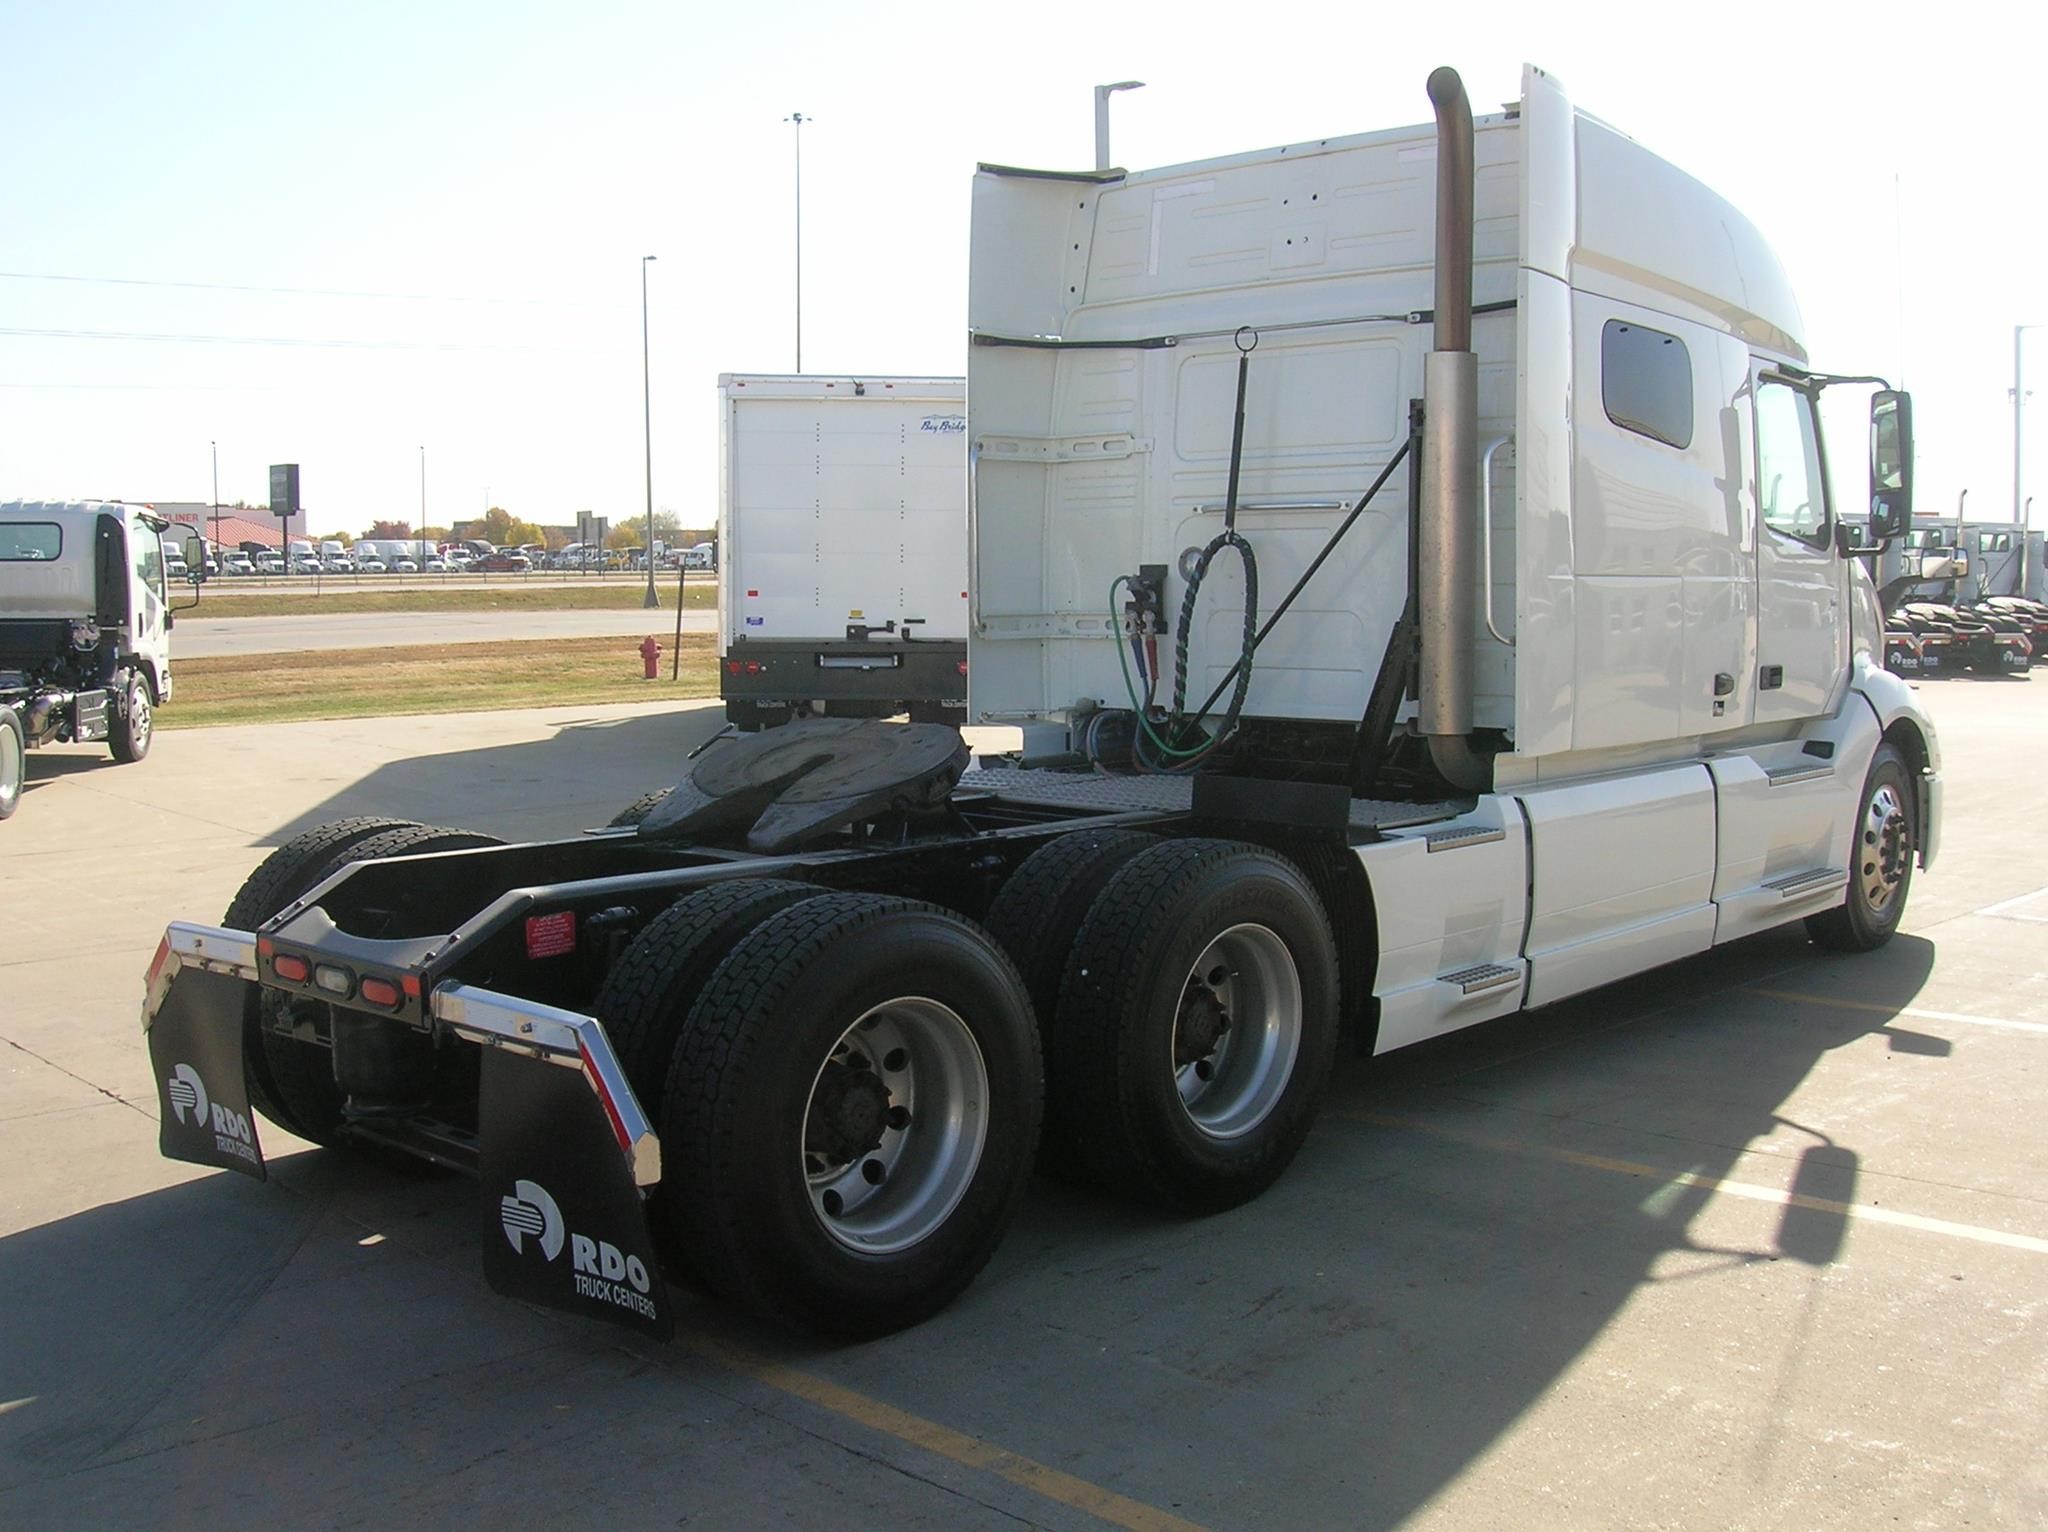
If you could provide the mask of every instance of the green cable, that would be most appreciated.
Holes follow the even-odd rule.
[[[1139,727],[1150,740],[1155,748],[1165,755],[1185,758],[1199,756],[1214,748],[1218,741],[1211,740],[1196,748],[1180,749],[1166,744],[1153,729],[1137,696],[1127,651],[1127,636],[1122,633],[1116,609],[1117,588],[1130,584],[1130,576],[1120,575],[1112,583],[1109,592],[1109,618],[1128,696]]]

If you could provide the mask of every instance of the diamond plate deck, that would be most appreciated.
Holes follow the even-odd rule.
[[[1193,778],[1182,776],[1115,776],[1006,768],[971,768],[962,776],[957,791],[989,792],[1011,801],[1040,806],[1118,812],[1186,813],[1192,805]],[[1352,799],[1348,821],[1353,829],[1380,829],[1413,826],[1449,818],[1464,810],[1454,803],[1412,803],[1370,799]]]

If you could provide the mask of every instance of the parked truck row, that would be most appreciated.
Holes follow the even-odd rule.
[[[1876,379],[1818,370],[1785,276],[1762,235],[1726,201],[1571,103],[1557,79],[1528,68],[1516,103],[1475,123],[1456,74],[1428,78],[1435,122],[1137,173],[981,169],[974,177],[965,440],[967,712],[1021,730],[1020,751],[974,762],[953,728],[825,716],[722,738],[596,834],[534,844],[388,820],[344,819],[279,846],[218,918],[172,922],[149,970],[144,1014],[168,1156],[263,1175],[256,1115],[316,1144],[393,1148],[476,1174],[486,1277],[498,1290],[659,1333],[672,1324],[666,1274],[817,1332],[866,1336],[927,1317],[974,1280],[1010,1223],[1035,1160],[1184,1216],[1234,1208],[1281,1176],[1312,1126],[1340,1040],[1379,1053],[1522,1012],[1788,922],[1847,951],[1886,943],[1938,844],[1942,782],[1934,727],[1883,659],[1883,615],[1847,517],[1881,550],[1912,524],[1911,400]],[[725,533],[729,612],[775,619],[726,634],[725,665],[786,629],[810,643],[804,684],[744,698],[793,706],[871,619],[940,628],[936,605],[882,605],[749,540],[744,508]],[[868,416],[788,398],[794,443],[760,450],[778,515],[830,530],[825,440]],[[1837,388],[1869,395],[1869,493],[1837,505],[1825,474],[1818,397]],[[904,423],[858,458],[940,528],[945,474],[916,467]],[[729,472],[744,507],[750,427],[728,424]]]

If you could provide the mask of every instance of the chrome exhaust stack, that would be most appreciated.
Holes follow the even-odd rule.
[[[1468,791],[1485,791],[1491,784],[1490,761],[1473,750],[1468,737],[1473,727],[1472,637],[1475,621],[1478,534],[1477,359],[1471,347],[1474,198],[1474,133],[1468,96],[1456,71],[1444,66],[1431,73],[1427,87],[1436,115],[1438,144],[1433,345],[1424,362],[1424,435],[1420,466],[1420,513],[1418,531],[1419,731],[1427,738],[1434,765],[1453,785]]]

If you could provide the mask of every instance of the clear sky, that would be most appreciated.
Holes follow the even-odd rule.
[[[1576,101],[1730,197],[1774,242],[1801,296],[1815,366],[1903,375],[1917,397],[1921,512],[2011,514],[2013,325],[2048,321],[2048,219],[2038,74],[2048,22],[2026,5],[1448,6],[1042,3],[1012,6],[755,0],[753,4],[113,3],[0,0],[7,130],[0,156],[0,496],[209,500],[209,443],[218,441],[222,498],[265,501],[268,463],[297,460],[316,532],[418,516],[424,446],[429,520],[440,525],[497,504],[541,523],[642,509],[640,256],[650,253],[654,498],[692,525],[710,521],[716,496],[715,379],[721,371],[788,371],[794,359],[792,110],[816,121],[803,129],[803,360],[807,371],[954,374],[964,371],[969,179],[978,160],[1067,169],[1092,164],[1092,85],[1138,77],[1148,88],[1114,98],[1114,158],[1133,169],[1427,120],[1426,73],[1454,64],[1482,113],[1517,94],[1524,59],[1553,71]],[[2048,328],[2027,336],[2029,492],[2048,481]]]

